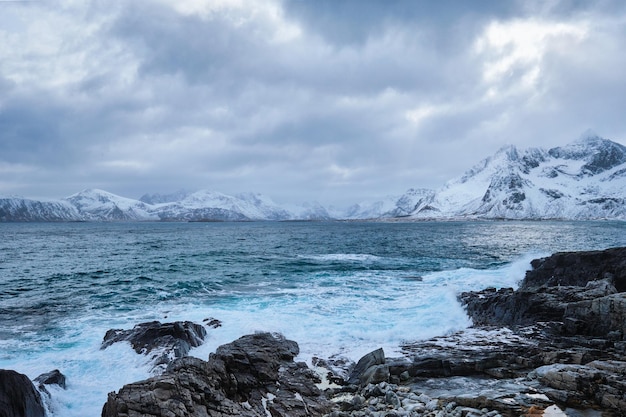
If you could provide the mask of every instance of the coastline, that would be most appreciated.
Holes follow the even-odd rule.
[[[382,416],[508,416],[531,415],[570,416],[587,415],[598,416],[623,415],[626,411],[626,387],[621,381],[626,371],[626,312],[626,247],[599,251],[559,253],[535,261],[517,290],[492,288],[458,295],[475,323],[470,329],[420,342],[403,344],[401,357],[386,358],[381,349],[364,356],[358,364],[330,358],[318,358],[309,366],[296,360],[298,344],[273,333],[247,336],[218,348],[218,352],[240,349],[240,353],[228,355],[211,354],[208,361],[187,357],[180,344],[171,344],[172,338],[178,341],[185,326],[169,323],[163,324],[170,351],[156,356],[163,372],[147,380],[124,386],[118,392],[110,394],[102,415],[106,417],[138,416],[269,415],[277,416],[326,415],[335,417]],[[200,378],[220,400],[211,402],[205,393],[195,393],[193,384],[185,388],[181,378],[188,382]],[[200,343],[200,331],[186,332],[192,336],[187,343]],[[150,342],[163,349],[164,342],[149,336]],[[274,357],[268,354],[286,347],[288,352]],[[46,393],[45,382],[38,382],[45,404]],[[214,408],[226,401],[232,402],[228,409]],[[257,355],[258,361],[242,360]],[[220,324],[209,320],[204,326]],[[189,395],[180,397],[183,387]]]

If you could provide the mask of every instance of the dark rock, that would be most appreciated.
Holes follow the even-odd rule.
[[[342,401],[338,402],[339,408],[343,411],[354,411],[362,409],[365,405],[365,398],[359,395],[355,395],[347,401]]]
[[[541,391],[552,400],[564,406],[584,408],[594,406],[626,415],[626,383],[621,382],[626,374],[626,248],[614,248],[603,251],[558,253],[532,262],[533,270],[528,271],[518,290],[506,289],[464,293],[459,296],[476,325],[511,326],[518,332],[526,325],[543,329],[528,336],[537,345],[527,353],[506,346],[495,358],[501,367],[485,367],[485,374],[506,377],[501,369],[514,370],[517,363],[519,372],[527,372],[537,367],[531,374],[542,386]],[[486,352],[479,352],[475,358],[483,357]],[[409,369],[409,373],[420,374],[414,369]]]
[[[297,363],[293,361],[299,350],[297,343],[274,334],[262,333],[243,337],[229,344],[221,346],[205,361],[190,356],[174,360],[162,375],[124,386],[118,393],[110,393],[102,412],[102,417],[146,417],[237,416],[241,415],[265,417],[270,415],[276,417],[320,416],[330,411],[332,405],[314,384],[320,380],[304,363]]]
[[[42,374],[35,378],[34,381],[38,383],[40,387],[44,385],[57,385],[64,389],[66,388],[66,378],[57,368],[55,370]]]
[[[189,321],[166,323],[154,321],[138,324],[132,330],[111,329],[105,334],[101,349],[105,349],[114,343],[128,341],[136,352],[142,354],[149,354],[154,351],[152,358],[156,366],[169,364],[174,358],[180,358],[186,355],[192,347],[196,347],[202,344],[207,333],[203,326]]]
[[[595,361],[585,365],[557,364],[541,367],[530,375],[536,378],[543,384],[551,388],[545,392],[549,397],[568,406],[576,407],[598,405],[605,408],[626,411],[626,383],[624,379],[626,372],[626,362],[616,361]]]
[[[358,384],[365,385],[368,383],[367,378],[372,375],[372,371],[367,373],[368,369],[377,365],[385,365],[385,357],[383,349],[380,348],[365,355],[359,360],[354,368],[351,372],[348,378],[348,384]],[[390,373],[387,369],[387,375]]]
[[[522,415],[530,406],[541,409],[553,404],[581,409],[590,408],[599,408],[611,415],[626,415],[626,357],[621,350],[616,349],[613,342],[607,339],[563,336],[553,331],[551,326],[538,324],[528,327],[519,327],[513,330],[502,328],[473,328],[458,333],[402,346],[408,355],[413,358],[413,362],[386,359],[395,374],[405,368],[410,377],[406,382],[417,392],[422,392],[446,402],[453,401],[465,407],[494,409],[503,415],[514,416]]]
[[[222,322],[220,320],[210,317],[203,320],[206,326],[216,329],[222,326]]]
[[[40,392],[47,395],[50,397],[51,395],[46,386],[47,385],[57,385],[66,390],[66,377],[58,370],[53,370],[53,371],[46,373],[40,375],[34,379]]]
[[[605,336],[613,339],[618,338],[623,340],[626,333],[626,294],[621,293],[570,303],[566,306],[563,317],[566,334],[581,334],[593,336]]]
[[[0,370],[0,417],[45,417],[45,412],[42,400],[40,395],[33,384],[27,376],[11,370]]]
[[[545,352],[553,352],[558,348],[549,346],[552,340],[543,336],[531,338],[522,334],[513,332],[507,329],[472,329],[453,334],[424,341],[404,345],[403,349],[413,360],[402,362],[396,361],[392,369],[394,374],[407,372],[411,378],[443,378],[459,376],[497,376],[509,378],[519,377],[538,366],[545,365]],[[523,330],[529,331],[528,327]]]
[[[375,384],[381,382],[389,381],[391,376],[389,368],[385,363],[380,365],[375,365],[370,367],[361,375],[360,382],[362,386],[369,384]]]
[[[520,286],[520,290],[533,290],[543,286],[551,287],[558,286],[570,286],[585,287],[589,281],[593,281],[610,277],[614,280],[614,284],[619,292],[626,292],[626,247],[598,251],[576,252],[565,252],[557,253],[545,258],[536,259],[531,262],[532,270],[528,271]]]
[[[595,336],[624,340],[626,336],[626,299],[622,292],[626,290],[626,248],[614,248],[602,251],[557,253],[549,257],[532,261],[533,270],[528,271],[518,290],[508,288],[495,291],[490,289],[479,292],[462,293],[459,298],[466,308],[475,325],[488,325],[521,326],[541,322],[561,322],[563,334]]]
[[[566,306],[565,301],[567,295],[563,289],[546,289],[540,292],[519,290],[514,292],[512,288],[506,288],[493,292],[489,291],[471,292],[462,293],[459,298],[466,308],[468,315],[472,318],[474,325],[480,326],[484,325],[493,326],[502,325],[515,326],[532,324],[538,321],[546,322],[551,321],[562,321]]]

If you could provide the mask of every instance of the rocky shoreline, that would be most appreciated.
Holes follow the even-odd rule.
[[[155,361],[155,377],[126,385],[117,392],[110,393],[102,411],[102,417],[134,417],[249,416],[270,417],[329,416],[334,417],[391,416],[626,416],[626,247],[600,251],[558,253],[546,258],[534,260],[517,290],[492,288],[458,295],[474,323],[474,328],[425,341],[404,344],[400,357],[387,358],[381,349],[371,352],[355,364],[339,358],[316,358],[311,365],[296,361],[299,349],[297,343],[276,334],[262,333],[246,336],[218,348],[206,361],[186,356],[190,348],[203,342],[207,328],[219,326],[219,321],[207,318],[205,326],[188,322],[164,323],[143,323],[130,330],[112,330],[106,335],[102,348],[121,341],[129,342],[138,353],[147,354]],[[25,377],[12,371],[0,371],[0,417],[44,417],[42,394],[47,383],[66,383],[59,372],[37,378],[39,389]]]

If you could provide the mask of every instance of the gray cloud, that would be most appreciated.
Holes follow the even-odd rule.
[[[259,191],[285,203],[309,200],[344,203],[405,191],[409,187],[438,187],[506,144],[524,146],[557,146],[571,141],[590,126],[606,137],[625,143],[626,130],[622,115],[626,93],[622,73],[626,10],[621,1],[522,1],[516,2],[336,1],[231,2],[202,0],[184,3],[161,0],[74,3],[58,0],[3,8],[0,21],[0,75],[0,193],[58,197],[89,187],[97,187],[130,197],[178,189],[209,188],[225,192]]]

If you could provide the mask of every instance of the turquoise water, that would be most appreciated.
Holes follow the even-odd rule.
[[[601,249],[626,245],[626,222],[435,222],[399,223],[337,222],[250,223],[44,223],[0,224],[0,368],[14,369],[33,378],[56,367],[68,376],[68,390],[56,392],[50,405],[55,416],[98,416],[107,392],[119,389],[123,384],[149,376],[149,365],[125,344],[101,351],[98,346],[109,328],[128,328],[144,320],[193,320],[199,322],[211,316],[222,321],[223,327],[209,330],[207,343],[191,353],[204,359],[217,346],[254,331],[279,331],[300,344],[303,361],[315,356],[343,355],[353,359],[382,345],[390,356],[400,343],[434,336],[468,327],[471,323],[456,300],[457,292],[493,286],[515,286],[529,267],[529,260],[558,251]]]

